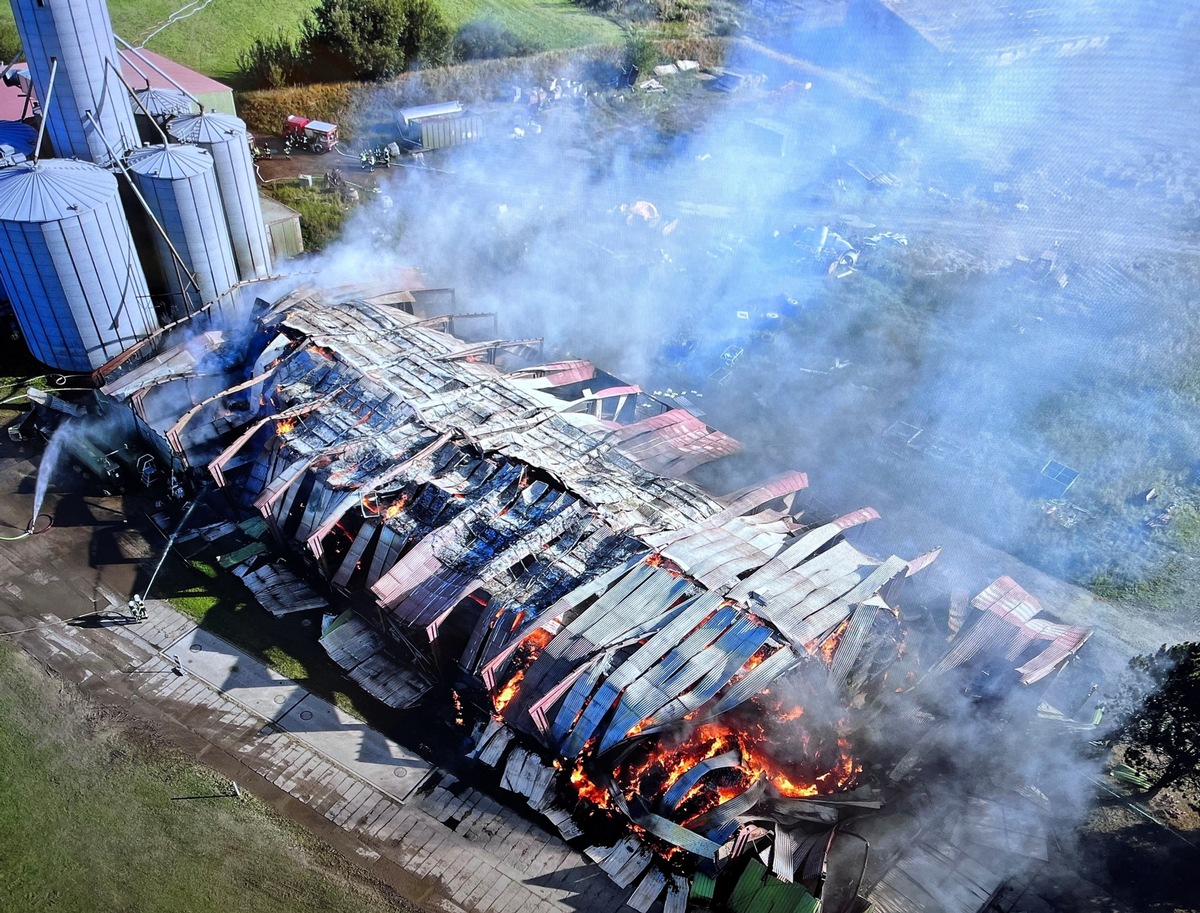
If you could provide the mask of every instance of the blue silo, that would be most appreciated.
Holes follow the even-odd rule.
[[[144,142],[153,144],[162,142],[164,136],[154,127],[155,122],[162,129],[171,119],[191,113],[195,107],[189,97],[180,90],[148,87],[135,90],[134,112],[140,138]]]
[[[114,176],[94,164],[71,160],[43,160],[38,163],[28,162],[0,170],[0,275],[31,353],[45,364],[64,371],[90,371],[102,365],[157,329],[158,325],[141,265],[136,255]]]
[[[91,112],[108,142],[119,154],[140,144],[127,90],[120,77],[120,64],[105,0],[10,0],[37,98],[43,101],[47,132],[56,155],[106,163],[111,159],[105,144],[84,112]],[[53,58],[58,62],[53,91],[49,92]]]
[[[152,236],[165,278],[172,311],[177,317],[214,301],[232,288],[238,280],[229,234],[223,215],[212,156],[199,147],[188,145],[157,145],[142,148],[129,156],[127,166],[138,189],[166,235],[154,229]]]
[[[11,146],[15,153],[31,158],[36,140],[36,129],[20,121],[0,121],[0,145]]]
[[[263,219],[258,188],[246,125],[240,118],[220,113],[204,113],[197,115],[182,115],[170,121],[168,131],[173,139],[205,148],[213,158],[224,214],[231,238],[239,276],[243,280],[269,277],[272,272],[269,241]]]

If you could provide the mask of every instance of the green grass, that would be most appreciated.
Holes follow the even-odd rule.
[[[315,4],[315,0],[274,0],[268,3],[243,3],[236,0],[214,0],[211,4],[190,17],[172,24],[146,45],[150,49],[219,80],[230,81],[236,76],[238,56],[257,38],[276,35],[280,32],[295,36],[299,34],[300,23]],[[109,7],[115,33],[131,43],[138,44],[183,5],[176,0],[110,0]],[[0,19],[11,21],[13,16],[6,2],[0,8]]]
[[[298,37],[301,23],[317,0],[274,0],[262,3],[245,3],[234,0],[215,0],[192,16],[172,24],[146,44],[148,48],[219,80],[236,81],[238,56],[257,38],[273,36],[281,32]],[[495,18],[533,48],[554,49],[598,43],[618,43],[623,33],[615,23],[582,9],[569,0],[439,0],[444,13],[454,29],[474,19],[484,17]],[[182,5],[178,0],[110,0],[109,7],[115,31],[123,38],[137,45]],[[12,21],[11,11],[7,3],[0,5],[0,21]]]
[[[176,913],[306,913],[373,913],[409,909],[399,897],[360,880],[342,858],[254,798],[176,798],[224,796],[232,790],[227,780],[156,743],[153,733],[126,729],[71,692],[66,693],[13,648],[0,644],[0,860],[0,911],[18,913],[48,910],[87,913],[98,910]]]
[[[340,237],[342,229],[352,207],[348,204],[343,203],[339,194],[325,191],[322,187],[307,188],[298,184],[284,183],[266,184],[265,189],[273,198],[297,211],[300,216],[301,231],[306,251],[320,251]]]
[[[331,661],[317,642],[317,625],[305,628],[294,618],[276,619],[250,599],[249,593],[233,574],[203,560],[193,560],[190,566],[172,556],[165,565],[154,595],[164,599],[199,623],[201,627],[240,647],[285,676],[357,717],[363,718],[367,709],[361,702],[368,701],[346,678],[342,670]]]
[[[624,36],[621,28],[612,21],[587,11],[570,0],[439,0],[439,4],[452,27],[456,29],[475,19],[490,18],[500,23],[532,48],[543,50],[567,48],[591,44],[618,44]]]

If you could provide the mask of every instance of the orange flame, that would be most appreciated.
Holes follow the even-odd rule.
[[[549,631],[539,628],[526,637],[514,652],[512,661],[516,669],[514,673],[493,699],[495,713],[500,714],[511,702],[519,691],[527,670],[554,637]]]
[[[570,781],[581,800],[589,802],[602,808],[610,808],[612,803],[612,797],[609,792],[592,781],[583,768],[583,759],[577,759],[575,766],[570,775]]]
[[[516,695],[525,676],[525,669],[519,669],[509,680],[504,686],[494,700],[495,711],[500,714]]]
[[[619,766],[613,776],[623,792],[631,801],[636,794],[652,802],[659,799],[685,774],[697,764],[732,750],[738,750],[740,762],[736,768],[722,770],[702,779],[676,805],[675,816],[685,824],[731,798],[740,794],[760,779],[765,779],[781,797],[798,798],[834,793],[852,787],[862,768],[851,755],[849,743],[844,739],[837,739],[837,755],[818,776],[810,772],[816,758],[807,758],[810,780],[802,778],[791,766],[774,758],[771,753],[772,740],[760,724],[745,720],[735,728],[722,720],[697,726],[683,741],[676,744],[655,744],[639,759]],[[793,721],[804,715],[803,707],[795,707],[770,714],[774,723]],[[808,740],[806,732],[801,740],[807,748]],[[581,791],[581,798],[590,798]]]
[[[287,418],[276,423],[276,431],[277,435],[281,436],[289,434],[295,429],[296,425],[295,419]]]
[[[823,643],[820,648],[821,659],[828,665],[832,664],[834,656],[849,625],[850,618],[847,618],[842,621],[835,630]]]

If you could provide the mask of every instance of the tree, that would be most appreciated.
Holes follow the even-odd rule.
[[[0,21],[0,67],[15,61],[21,53],[21,42],[15,24],[10,21]]]
[[[405,25],[400,36],[400,45],[404,53],[405,66],[409,68],[420,65],[429,66],[445,65],[451,61],[453,33],[434,0],[405,0]]]
[[[1187,781],[1200,783],[1200,641],[1162,647],[1157,653],[1135,657],[1130,662],[1130,674],[1117,696],[1118,724],[1114,734],[1132,742],[1127,757],[1134,766],[1154,768],[1157,757],[1167,760],[1146,796],[1151,798],[1165,787]]]
[[[450,52],[451,32],[439,10],[431,0],[321,0],[305,28],[305,44],[319,45],[345,60],[360,78],[374,79],[391,77],[420,64],[438,64],[447,62]]]
[[[238,59],[239,72],[245,85],[257,88],[279,88],[304,82],[308,65],[304,47],[299,46],[283,33],[273,38],[256,38],[250,47],[242,51]]]
[[[453,45],[455,59],[463,61],[497,59],[528,55],[532,49],[510,30],[494,18],[480,18],[463,25],[454,37]]]

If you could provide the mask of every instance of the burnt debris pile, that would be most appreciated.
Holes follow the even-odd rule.
[[[487,712],[473,734],[472,756],[568,837],[597,841],[587,852],[621,885],[638,885],[630,902],[643,911],[661,895],[670,911],[682,909],[691,891],[738,908],[772,884],[787,904],[815,902],[830,872],[859,866],[844,847],[864,839],[849,825],[897,800],[911,819],[936,808],[905,785],[922,768],[936,779],[957,765],[975,773],[948,812],[897,853],[943,853],[976,844],[982,856],[1043,854],[1045,835],[984,788],[997,777],[1041,802],[1034,771],[986,770],[1004,729],[1021,737],[1036,719],[1079,728],[1044,689],[1091,632],[1048,619],[1038,601],[1006,577],[992,583],[932,641],[910,641],[901,609],[905,587],[939,555],[872,557],[853,543],[856,528],[879,518],[870,507],[815,523],[802,506],[807,476],[795,472],[719,497],[687,480],[691,469],[737,450],[737,443],[690,413],[580,359],[548,360],[539,339],[470,341],[454,333],[476,315],[433,314],[431,292],[415,287],[385,294],[301,285],[274,300],[257,301],[250,331],[169,333],[101,370],[104,395],[131,408],[143,433],[166,442],[178,464],[214,481],[243,512],[263,517],[281,544],[301,555],[328,590],[375,610],[345,613],[322,637],[327,651],[366,690],[396,707],[415,699],[427,679],[442,678]],[[974,710],[998,690],[1005,709],[967,737]],[[868,867],[837,888],[854,900]],[[995,889],[977,872],[968,893]]]

